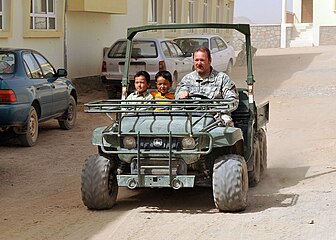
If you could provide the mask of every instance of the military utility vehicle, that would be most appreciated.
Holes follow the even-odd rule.
[[[262,172],[267,168],[267,147],[265,127],[269,119],[269,106],[268,102],[257,107],[254,97],[254,78],[252,71],[250,28],[248,24],[207,24],[184,24],[150,25],[129,28],[127,32],[127,48],[124,73],[122,81],[122,100],[101,100],[85,104],[87,113],[106,113],[112,121],[111,125],[95,129],[92,136],[92,143],[98,147],[97,153],[87,158],[83,166],[81,181],[82,201],[88,209],[111,209],[116,202],[119,187],[126,187],[130,189],[143,188],[161,188],[166,187],[175,189],[190,188],[197,186],[212,186],[214,203],[220,211],[230,212],[243,211],[247,205],[247,195],[249,186],[257,186]],[[203,95],[194,94],[191,99],[177,100],[143,101],[125,100],[130,82],[129,74],[132,40],[138,32],[168,29],[194,29],[202,28],[233,29],[245,35],[246,48],[247,84],[246,88],[239,88],[239,107],[232,102],[221,99],[204,99]],[[231,114],[234,124],[227,127],[218,115],[231,113],[232,109],[236,109]]]

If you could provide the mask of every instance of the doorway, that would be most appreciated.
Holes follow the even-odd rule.
[[[301,23],[312,23],[313,21],[313,0],[302,0],[301,11]]]

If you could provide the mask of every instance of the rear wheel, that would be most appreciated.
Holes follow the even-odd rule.
[[[86,206],[90,209],[99,210],[112,208],[116,202],[118,191],[118,187],[116,175],[116,170],[112,161],[102,156],[96,154],[89,157],[85,162],[83,166],[81,178],[81,186],[82,200],[85,206]]]
[[[26,131],[24,134],[20,134],[19,137],[19,139],[23,146],[25,146],[30,147],[35,145],[38,137],[38,116],[36,110],[33,106],[31,106],[28,117],[28,119],[26,127]]]
[[[77,105],[75,100],[73,96],[70,96],[68,109],[66,111],[62,117],[58,119],[59,124],[62,129],[68,130],[74,127],[76,119],[77,113]]]
[[[260,154],[261,174],[263,174],[267,168],[267,140],[265,130],[261,128],[258,132],[258,137],[260,145]]]
[[[245,209],[247,205],[248,178],[247,168],[245,160],[242,156],[238,155],[231,154],[229,155],[225,155],[218,158],[215,161],[213,169],[213,192],[214,202],[217,208],[222,211],[228,212],[232,212],[241,211]]]
[[[254,137],[253,146],[253,152],[250,160],[253,161],[253,170],[248,172],[249,178],[249,185],[252,187],[254,187],[259,183],[260,179],[261,162],[260,161],[260,148],[259,141],[257,136]]]

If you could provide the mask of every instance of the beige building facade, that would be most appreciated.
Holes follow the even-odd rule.
[[[67,68],[70,78],[78,78],[96,76],[100,74],[104,46],[108,47],[119,38],[124,38],[128,27],[146,24],[165,23],[220,22],[233,23],[234,0],[29,0],[0,0],[0,47],[31,48],[37,50],[46,56],[56,68]],[[146,35],[174,37],[180,32],[151,32]]]
[[[288,34],[282,34],[282,47],[316,46],[331,44],[336,44],[336,0],[297,0],[293,1],[292,12],[290,15],[292,17],[285,22],[286,7],[286,0],[283,0],[283,16],[282,29]]]

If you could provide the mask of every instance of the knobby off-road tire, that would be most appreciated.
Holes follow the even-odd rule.
[[[18,137],[22,145],[27,147],[31,147],[35,145],[38,137],[38,115],[35,108],[32,106],[31,105],[29,112],[26,128],[26,132],[24,134],[20,134]]]
[[[108,159],[97,154],[89,157],[85,162],[83,166],[81,178],[81,186],[82,200],[85,206],[90,209],[96,210],[109,209],[113,207],[116,202],[118,191],[118,187],[116,175],[116,171],[113,166],[114,164]]]
[[[213,171],[213,192],[214,202],[217,208],[222,211],[229,212],[234,212],[241,211],[245,209],[247,205],[248,177],[247,166],[244,158],[239,155],[230,154],[228,155],[222,156],[216,159],[214,164]]]
[[[62,117],[58,119],[59,124],[60,128],[67,130],[68,130],[74,127],[76,121],[77,113],[77,105],[75,100],[73,96],[70,96],[68,109],[66,111]]]
[[[253,150],[252,155],[250,160],[253,161],[253,170],[248,172],[249,180],[249,186],[252,187],[256,187],[260,180],[261,170],[261,166],[260,149],[259,140],[257,136],[255,136],[253,142]]]
[[[261,168],[260,166],[261,175],[266,171],[267,167],[267,140],[265,130],[261,128],[261,129],[258,130],[258,136],[260,147],[260,159]]]

